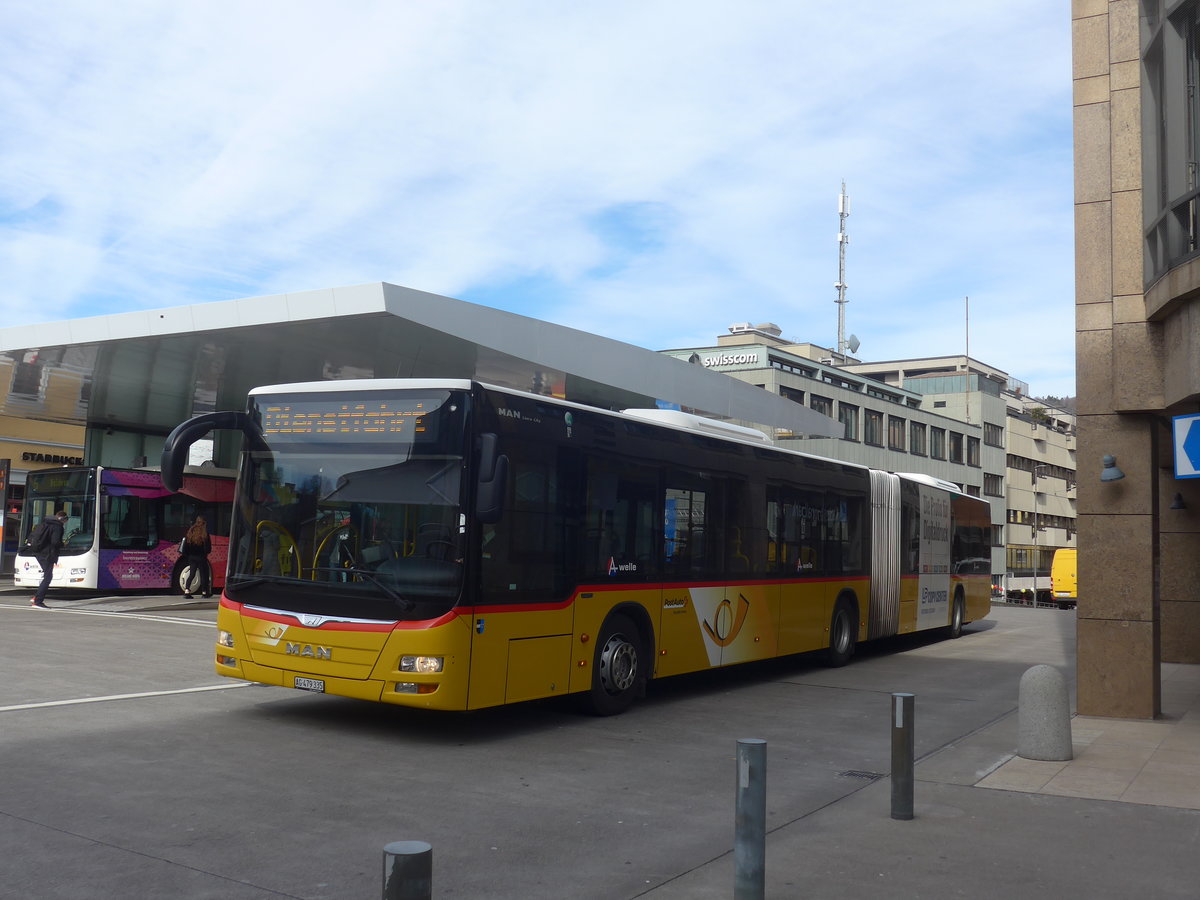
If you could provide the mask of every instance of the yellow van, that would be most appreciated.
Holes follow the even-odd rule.
[[[1062,548],[1055,551],[1051,569],[1051,589],[1053,598],[1060,609],[1075,608],[1077,600],[1077,549]]]

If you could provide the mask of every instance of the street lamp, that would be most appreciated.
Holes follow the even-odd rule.
[[[1039,470],[1047,470],[1052,467],[1044,463],[1032,467],[1033,502],[1033,607],[1037,607],[1039,562],[1038,553],[1038,537],[1039,525],[1037,480],[1039,475]]]

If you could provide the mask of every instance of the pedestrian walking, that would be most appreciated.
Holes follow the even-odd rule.
[[[31,600],[32,607],[47,609],[45,598],[53,577],[54,566],[58,559],[63,542],[64,526],[67,516],[65,509],[60,509],[45,518],[30,534],[29,544],[42,570],[42,579],[35,595]]]
[[[208,559],[211,549],[211,539],[206,526],[206,520],[201,516],[197,516],[181,543],[181,553],[185,558],[186,562],[200,577],[201,596],[208,598],[212,596],[211,575]],[[193,587],[193,579],[189,577],[185,580],[188,587]],[[186,592],[184,597],[193,598],[192,592]]]

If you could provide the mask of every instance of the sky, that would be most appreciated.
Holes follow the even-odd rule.
[[[846,261],[846,335],[856,335],[864,362],[965,353],[1006,371],[1038,396],[1074,396],[1074,288],[1071,133],[1070,7],[1066,0],[839,0],[448,0],[121,0],[4,0],[0,12],[0,315],[10,325],[384,281],[555,322],[654,349],[710,346],[735,322],[776,323],[787,338],[833,348],[837,343],[838,197],[843,181],[850,199]]]

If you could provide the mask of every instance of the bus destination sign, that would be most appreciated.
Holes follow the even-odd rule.
[[[327,438],[360,441],[404,439],[412,441],[417,434],[424,436],[427,429],[426,416],[441,404],[436,400],[431,401],[412,398],[390,398],[378,400],[343,402],[307,399],[280,403],[265,403],[262,408],[262,432],[269,437],[285,436]]]

